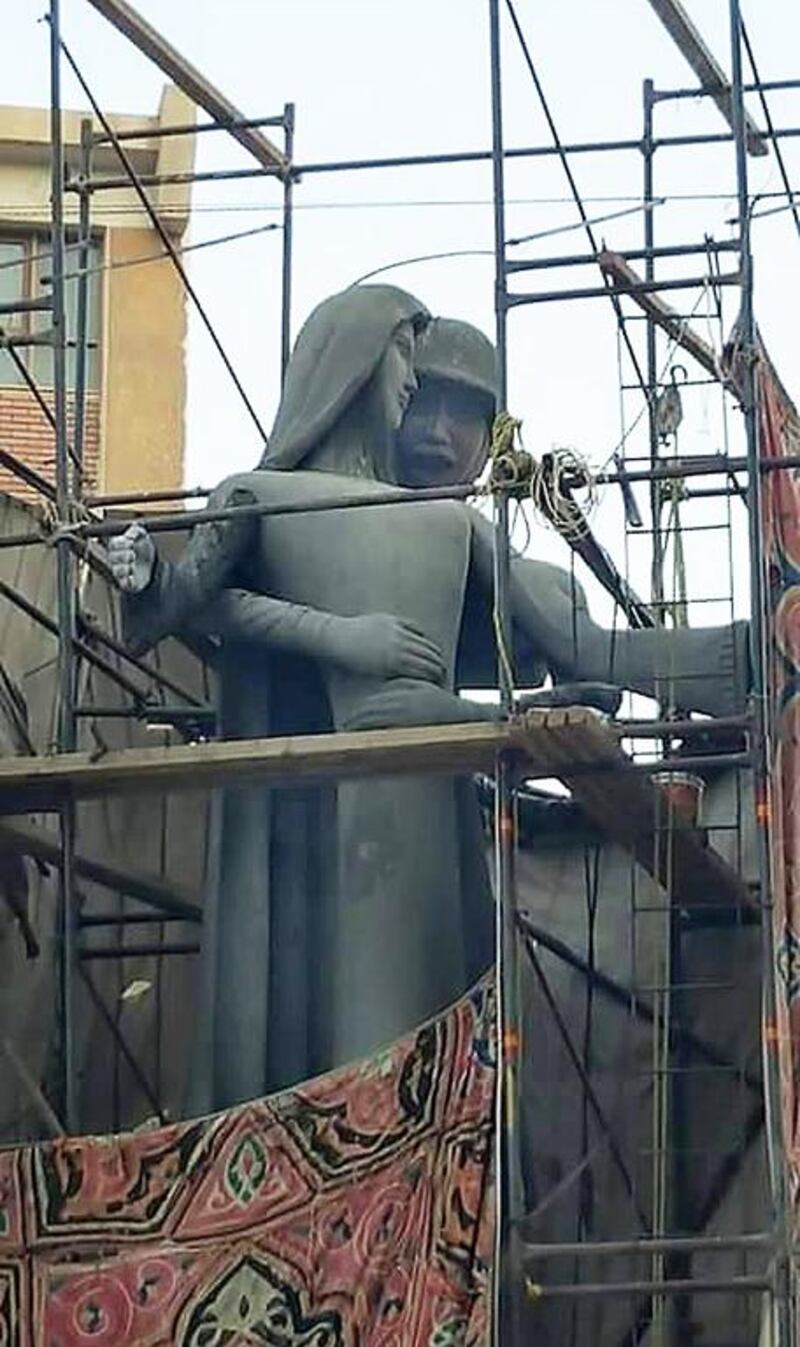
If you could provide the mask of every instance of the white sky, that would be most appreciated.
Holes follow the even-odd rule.
[[[249,116],[279,113],[287,99],[297,104],[297,162],[484,148],[490,145],[488,4],[480,0],[137,0],[140,10]],[[489,164],[309,176],[296,188],[294,331],[314,304],[371,269],[404,257],[452,249],[492,250],[491,169]],[[517,0],[517,8],[562,138],[567,142],[641,135],[641,80],[650,75],[661,89],[693,85],[694,77],[644,0]],[[523,418],[526,443],[536,453],[558,444],[572,444],[595,465],[604,463],[622,433],[615,323],[607,300],[519,308],[510,315],[510,407]],[[271,425],[279,391],[280,233],[194,253],[189,267],[194,281],[267,428]],[[252,465],[259,456],[258,436],[198,322],[190,319],[187,482],[211,485],[228,471]],[[700,242],[706,232],[725,239],[735,212],[733,148],[661,150],[656,157],[656,193],[720,199],[670,201],[655,212],[657,242]],[[82,0],[62,0],[64,35],[101,104],[110,111],[155,112],[164,77]],[[786,385],[798,395],[796,316],[800,246],[789,211],[754,224],[758,322]],[[492,335],[493,260],[483,256],[408,266],[386,277],[418,294],[433,311],[474,321]],[[3,0],[3,69],[0,102],[45,105],[48,99],[47,30],[38,21],[44,0]],[[578,218],[557,160],[516,161],[506,170],[509,237],[571,224]],[[281,192],[276,181],[198,185],[190,237],[197,241],[279,219]],[[795,0],[744,0],[744,15],[764,80],[799,75],[800,7]],[[634,204],[641,191],[641,157],[631,154],[574,157],[572,166],[592,218]],[[547,143],[549,137],[517,44],[504,15],[505,134],[507,146]],[[711,452],[724,447],[718,389],[700,388],[687,392],[679,452]],[[709,597],[728,591],[725,533],[700,533],[686,542],[694,592]],[[714,106],[693,100],[657,108],[657,135],[726,129]],[[689,11],[723,66],[730,67],[726,0],[686,0]],[[248,155],[221,134],[198,140],[198,168],[247,166]],[[617,490],[609,489],[596,519],[597,532],[622,566],[625,562]],[[612,247],[641,246],[641,214],[597,226]],[[523,288],[595,284],[598,273],[587,268],[529,275]],[[583,233],[577,230],[515,250],[530,256],[586,251]],[[800,92],[769,95],[776,126],[800,125]],[[775,158],[749,159],[753,192],[781,189]],[[647,588],[646,538],[631,543],[630,573],[642,590]],[[660,263],[659,275],[701,274],[703,258]],[[782,142],[791,180],[800,190],[800,139]],[[535,528],[532,551],[566,559],[566,549]],[[715,522],[726,506],[690,505],[687,522]],[[644,419],[628,442],[629,453],[646,453]],[[81,108],[81,95],[65,71],[64,104]],[[694,622],[724,617],[723,608],[695,609]],[[642,407],[633,392],[624,399],[628,424]],[[705,298],[700,297],[696,326],[708,336]],[[735,317],[736,294],[727,291],[725,324]],[[644,362],[643,324],[630,327]],[[740,417],[729,416],[734,445]]]

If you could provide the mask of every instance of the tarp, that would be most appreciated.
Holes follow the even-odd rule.
[[[769,608],[769,633],[767,670],[770,767],[766,816],[769,826],[775,947],[777,955],[777,1022],[765,1026],[768,1050],[779,1052],[784,1137],[795,1201],[800,1189],[800,955],[800,469],[795,467],[764,473],[762,495],[762,522]],[[763,349],[759,346],[756,374],[761,459],[774,460],[800,454],[800,419]]]
[[[382,1053],[296,1088],[207,1118],[111,1137],[78,1137],[0,1151],[0,1344],[4,1347],[219,1347],[258,1342],[316,1347],[477,1347],[485,1340],[492,1231],[491,1136],[495,1079],[493,997],[487,980],[447,1011]]]

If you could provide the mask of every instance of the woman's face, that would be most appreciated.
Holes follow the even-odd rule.
[[[377,371],[377,389],[381,412],[388,430],[392,435],[398,429],[411,399],[419,386],[414,369],[414,355],[415,339],[412,324],[404,320],[394,331]]]

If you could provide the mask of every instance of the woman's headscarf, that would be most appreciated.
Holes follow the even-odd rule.
[[[423,304],[407,292],[389,285],[365,285],[350,288],[323,301],[310,315],[300,332],[287,368],[283,393],[271,436],[260,466],[273,469],[296,468],[316,445],[324,439],[377,369],[394,331],[402,321],[410,321],[417,331],[424,327],[431,317]]]

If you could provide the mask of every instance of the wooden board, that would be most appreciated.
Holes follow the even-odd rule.
[[[257,128],[231,126],[230,123],[244,120],[243,114],[193,66],[141,15],[125,0],[90,0],[91,5],[97,10],[147,56],[194,101],[246,148],[265,169],[283,173],[287,167],[285,159],[279,149]]]
[[[559,777],[604,834],[630,851],[638,863],[685,906],[730,904],[753,908],[748,887],[709,845],[703,832],[668,814],[665,796],[620,748],[615,728],[586,708],[532,711],[508,723],[476,723],[193,744],[116,750],[100,756],[79,753],[0,761],[0,813],[53,807],[62,801],[153,790],[204,790],[216,784],[257,780],[276,785],[303,781],[429,772],[451,774],[493,770],[498,754],[511,754],[521,778]]]
[[[66,799],[87,799],[110,793],[128,793],[159,789],[203,789],[225,782],[236,783],[255,779],[272,784],[344,777],[430,772],[450,773],[493,768],[498,752],[516,751],[525,761],[526,775],[552,775],[550,760],[535,761],[538,742],[545,748],[547,736],[543,726],[520,721],[509,724],[478,723],[244,740],[221,741],[140,749],[123,749],[96,756],[85,752],[0,762],[0,812],[19,812],[53,806]]]
[[[637,305],[683,349],[693,356],[713,378],[723,381],[719,361],[715,352],[660,295],[636,289],[644,283],[643,279],[627,262],[621,255],[609,250],[603,250],[598,256],[598,262],[605,276],[610,277],[622,288]]]
[[[611,749],[612,730],[598,721],[582,725],[580,739],[581,757],[576,756],[576,743],[571,724],[574,710],[549,712],[548,733],[552,752],[558,757],[557,775],[571,790],[575,799],[605,835],[630,850],[639,864],[683,907],[724,905],[754,910],[755,902],[745,882],[708,843],[702,829],[688,825],[668,809],[666,796],[631,760],[615,742]],[[590,769],[602,758],[606,762],[602,773]]]

